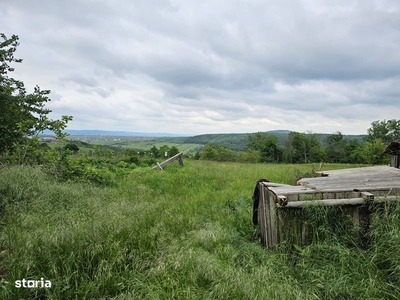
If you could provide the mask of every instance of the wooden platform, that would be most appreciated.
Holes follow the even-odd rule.
[[[298,228],[287,228],[302,225],[291,221],[289,226],[285,216],[284,209],[300,209],[306,206],[315,205],[343,206],[350,207],[346,209],[346,213],[350,215],[355,226],[360,226],[361,219],[365,220],[365,215],[369,209],[360,209],[360,207],[364,207],[369,203],[380,201],[398,200],[400,193],[400,169],[387,166],[376,166],[374,167],[368,167],[347,169],[319,172],[315,178],[304,178],[298,181],[298,185],[294,186],[268,182],[262,182],[258,183],[259,196],[258,207],[258,216],[261,232],[261,239],[264,245],[268,246],[273,246],[279,244],[282,240],[283,236],[288,233],[288,230],[298,231]]]

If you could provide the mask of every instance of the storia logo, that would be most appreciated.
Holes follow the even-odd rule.
[[[49,280],[44,280],[44,278],[39,279],[41,280],[25,280],[27,279],[17,280],[15,282],[15,287],[18,288],[51,288],[51,281]]]

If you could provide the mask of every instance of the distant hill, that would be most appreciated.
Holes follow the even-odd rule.
[[[244,151],[248,143],[248,135],[251,133],[234,133],[230,134],[209,134],[197,135],[192,137],[182,138],[180,142],[186,143],[206,145],[208,143],[215,143],[219,145],[226,146],[232,150],[239,151]],[[266,131],[266,133],[274,135],[278,137],[278,142],[282,147],[288,135],[292,131],[286,130],[273,130],[271,131]],[[365,135],[343,135],[344,139],[348,140],[355,139],[362,142]],[[331,134],[317,133],[319,140],[322,142]]]
[[[198,135],[190,137],[183,139],[183,143],[194,144],[198,144],[205,145],[209,143],[214,143],[228,147],[232,150],[239,151],[243,151],[247,145],[248,133],[233,133],[231,134],[208,134]]]
[[[178,134],[164,133],[156,133],[138,132],[116,131],[94,130],[72,130],[66,129],[65,132],[71,135],[97,136],[122,136],[143,137],[185,137],[189,135]],[[48,135],[53,133],[49,131],[45,131],[43,135]]]
[[[232,133],[230,134],[208,134],[198,135],[184,139],[184,143],[200,144],[204,145],[208,143],[215,143],[219,145],[226,146],[232,150],[239,151],[244,151],[248,143],[248,135],[251,133]],[[288,130],[274,130],[265,132],[277,136],[278,142],[282,145],[287,136],[291,132]]]
[[[116,137],[118,136],[123,137],[144,137],[169,140],[172,142],[180,144],[194,144],[205,145],[209,143],[213,143],[227,147],[232,150],[239,151],[245,151],[248,141],[248,135],[252,133],[234,133],[212,134],[206,134],[191,136],[182,134],[160,133],[133,132],[121,131],[88,130],[66,130],[66,132],[72,136],[100,136],[105,137],[109,136]],[[279,143],[282,147],[288,135],[291,131],[287,130],[270,130],[265,132],[277,136]],[[367,135],[343,135],[344,139],[348,140],[353,139],[363,142],[363,138]],[[331,134],[317,133],[319,140],[322,142]],[[52,135],[52,132],[46,132],[42,135]]]

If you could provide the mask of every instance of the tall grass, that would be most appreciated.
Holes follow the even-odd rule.
[[[256,180],[265,177],[272,181],[292,184],[299,173],[310,171],[310,166],[236,164],[186,160],[184,168],[171,164],[163,171],[140,168],[134,170],[115,187],[102,188],[91,185],[72,183],[58,183],[37,169],[20,167],[0,169],[1,224],[0,245],[1,299],[263,299],[395,299],[400,297],[399,283],[400,275],[399,271],[400,255],[397,246],[400,241],[399,208],[391,206],[384,211],[384,218],[375,218],[372,225],[370,248],[361,249],[338,236],[338,232],[323,222],[325,211],[315,213],[320,235],[311,245],[291,251],[267,250],[260,245],[251,222],[252,194]],[[53,286],[48,289],[15,288],[14,281],[23,279],[49,279]],[[326,170],[345,166],[331,165]]]

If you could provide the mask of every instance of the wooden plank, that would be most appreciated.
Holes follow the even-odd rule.
[[[263,185],[267,187],[289,187],[287,188],[293,187],[293,186],[285,184],[276,183],[272,182],[262,182]]]
[[[369,199],[365,198],[349,198],[345,199],[333,199],[321,200],[299,201],[289,202],[284,206],[280,208],[303,208],[307,206],[317,205],[332,206],[356,205],[362,205],[370,201]],[[389,197],[384,197],[374,198],[374,202],[396,201],[400,201],[400,198],[397,196],[387,196]]]
[[[259,183],[260,196],[259,205],[258,213],[259,211],[260,228],[261,240],[262,244],[268,247],[269,245],[267,238],[267,219],[266,221],[267,216],[266,205],[265,194],[265,190],[266,189],[262,188],[261,183]]]
[[[374,200],[374,195],[372,193],[366,192],[361,192],[361,194],[362,198],[366,201],[370,201]]]
[[[261,198],[259,204],[259,213],[261,236],[261,241],[265,246],[269,248],[278,245],[278,232],[276,211],[275,196],[272,192],[267,189],[269,188],[262,187],[262,183],[260,183]]]
[[[368,173],[369,174],[375,174],[379,173],[386,174],[400,174],[400,171],[396,171],[395,168],[394,168],[387,166],[373,166],[371,167],[350,168],[348,169],[333,170],[318,172],[319,174],[327,176],[332,178],[338,176],[338,177],[349,176],[357,176]]]
[[[157,166],[152,167],[152,169],[156,169],[158,168],[162,170],[163,170],[163,168],[172,162],[178,159],[181,166],[183,166],[183,152],[181,152],[175,155],[170,158],[169,158],[161,163],[158,163],[157,161]]]
[[[274,199],[275,195],[271,192],[269,192],[268,195],[269,208],[270,220],[270,230],[271,246],[274,246],[278,245],[277,219],[276,214],[276,203],[275,205],[276,200]]]
[[[361,198],[350,198],[348,199],[334,199],[318,200],[302,201],[288,202],[285,208],[302,208],[307,206],[318,205],[332,206],[349,205],[361,205],[365,203],[365,199]]]
[[[374,186],[384,184],[392,186],[399,185],[400,181],[400,171],[399,169],[387,166],[378,166],[374,167],[367,167],[341,170],[327,171],[323,172],[327,177],[308,178],[304,178],[298,181],[299,184],[309,187],[319,189],[337,186],[339,185],[343,188],[350,188],[353,186]]]

